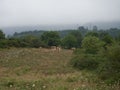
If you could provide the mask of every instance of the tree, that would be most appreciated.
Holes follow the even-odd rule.
[[[16,38],[9,38],[7,42],[8,42],[8,47],[22,47],[20,43],[21,42],[20,39]]]
[[[98,30],[98,27],[97,26],[93,26],[93,31],[97,32],[96,31]]]
[[[70,34],[67,35],[67,36],[63,38],[62,42],[62,46],[65,48],[69,49],[73,47],[76,47],[77,45],[77,39],[75,38],[76,37]]]
[[[93,53],[93,54],[97,53],[98,50],[103,46],[103,42],[100,41],[98,37],[92,36],[88,36],[84,38],[82,42],[82,47],[84,48],[87,53]]]
[[[8,40],[6,39],[1,39],[0,42],[0,48],[7,48],[8,46]]]
[[[78,30],[85,30],[84,26],[80,26],[79,25]]]
[[[1,29],[0,31],[0,40],[3,39],[5,39],[5,35]]]
[[[78,31],[75,31],[71,32],[71,36],[72,35],[76,38],[77,42],[77,47],[81,47],[82,37],[82,36],[81,32],[77,30]]]
[[[99,37],[101,41],[102,40],[104,43],[105,41],[104,45],[104,49],[107,49],[107,46],[112,45],[113,41],[113,37],[108,34],[107,32],[103,31],[99,33]]]
[[[60,45],[60,37],[58,32],[54,31],[46,31],[48,32],[44,32],[41,36],[41,40],[48,46],[56,46]]]
[[[105,45],[109,45],[113,43],[113,39],[108,33],[106,36],[105,34],[102,38],[102,40],[107,44]]]
[[[119,35],[115,38],[117,42],[120,42],[120,32]]]
[[[87,32],[85,36],[93,36],[98,37],[100,35],[96,32],[92,31],[88,32]]]
[[[6,48],[7,46],[7,40],[5,40],[5,35],[1,29],[0,31],[0,48]]]
[[[25,36],[22,40],[21,38],[21,43],[19,43],[23,46],[27,47],[31,47],[40,48],[38,47],[42,46],[42,42],[40,38],[36,37],[37,36],[27,35],[29,36]]]

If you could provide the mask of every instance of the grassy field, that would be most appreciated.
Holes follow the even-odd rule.
[[[69,50],[62,50],[59,52],[56,51],[54,52],[48,49],[38,48],[40,49],[30,48],[23,48],[15,49],[17,48],[12,48],[10,49],[1,49],[0,52],[0,90],[118,90],[120,89],[119,86],[109,85],[107,85],[96,77],[96,76],[89,72],[85,71],[79,71],[72,68],[69,64],[69,62],[73,55],[73,51]]]

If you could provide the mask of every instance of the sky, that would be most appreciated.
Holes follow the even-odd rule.
[[[31,25],[57,25],[74,24],[82,24],[92,22],[115,22],[120,21],[120,0],[0,0],[0,27],[20,26]]]

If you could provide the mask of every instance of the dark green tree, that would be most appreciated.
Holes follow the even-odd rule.
[[[29,36],[25,36],[21,41],[20,44],[27,47],[31,47],[40,48],[38,47],[42,46],[42,42],[40,38],[37,37],[32,35],[27,35]]]
[[[62,46],[65,48],[69,49],[73,47],[76,47],[77,45],[77,41],[76,37],[70,34],[67,35],[67,36],[63,38],[62,42]]]
[[[59,46],[60,44],[60,37],[58,32],[54,31],[46,31],[48,32],[44,32],[41,36],[41,39],[44,43],[46,46]]]
[[[20,43],[21,42],[20,39],[14,38],[9,38],[8,41],[8,47],[22,47]]]
[[[8,40],[7,39],[4,39],[0,40],[0,48],[8,48]]]
[[[76,31],[71,32],[71,36],[72,35],[76,38],[77,42],[77,47],[81,47],[82,37],[82,35],[80,31],[76,30]]]
[[[87,32],[85,36],[92,36],[99,37],[99,34],[98,33],[94,31],[89,31],[91,32]]]
[[[113,37],[108,34],[109,33],[104,32],[100,32],[99,35],[100,41],[101,39],[104,43],[105,41],[104,45],[104,49],[107,49],[107,46],[113,45],[112,44],[114,41]]]
[[[6,48],[7,46],[7,40],[5,39],[5,35],[1,29],[0,31],[0,48]]]
[[[3,39],[5,39],[5,35],[1,29],[0,31],[0,40]]]
[[[113,43],[113,39],[109,34],[104,36],[103,35],[102,40],[107,44],[105,45],[109,45]]]

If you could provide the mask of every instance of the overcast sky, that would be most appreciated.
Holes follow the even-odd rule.
[[[51,25],[70,24],[78,24],[82,23],[82,24],[90,22],[111,22],[120,21],[120,0],[0,0],[0,27],[16,26],[29,25]]]

